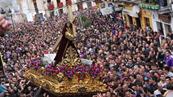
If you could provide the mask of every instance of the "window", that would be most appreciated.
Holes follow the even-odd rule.
[[[146,3],[156,4],[161,1],[159,0],[143,0],[144,3]],[[163,1],[164,1],[165,0],[163,0]]]
[[[134,23],[133,22],[132,17],[128,15],[128,17],[130,25]]]
[[[1,14],[5,14],[6,13],[4,9],[2,7],[1,9]]]
[[[47,3],[50,3],[51,1],[52,0],[47,0]]]
[[[145,0],[145,3],[149,3],[149,0]]]
[[[167,24],[165,24],[165,29],[166,33],[171,33],[172,31],[171,26]]]
[[[58,4],[59,2],[60,4],[60,0],[56,0]]]
[[[164,35],[163,28],[163,26],[161,22],[157,22],[157,26],[158,32],[162,34],[163,35]]]
[[[167,5],[167,0],[159,0],[159,5],[163,7],[167,6],[168,4]]]
[[[146,26],[150,26],[150,23],[149,18],[145,18],[145,22]]]

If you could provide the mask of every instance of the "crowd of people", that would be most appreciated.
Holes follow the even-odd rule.
[[[164,94],[166,94],[165,91],[173,89],[173,76],[172,78],[173,71],[172,67],[167,65],[165,59],[172,54],[172,47],[173,41],[171,38],[172,34],[169,34],[168,38],[164,39],[161,42],[160,39],[161,33],[150,31],[146,32],[139,28],[135,29],[126,27],[126,26],[122,27],[121,23],[121,19],[119,19],[114,21],[110,18],[96,15],[90,18],[93,20],[93,25],[87,29],[83,31],[78,31],[81,33],[77,38],[79,42],[77,42],[77,46],[79,50],[81,58],[90,59],[104,67],[104,74],[102,79],[108,86],[110,91],[106,93],[95,95],[95,97],[163,97]]]
[[[6,63],[4,67],[5,74],[8,80],[4,80],[4,81],[0,83],[6,87],[7,91],[6,95],[12,95],[9,97],[20,97],[18,96],[24,97],[22,96],[32,97],[37,89],[36,87],[30,86],[28,82],[23,78],[23,74],[26,68],[27,68],[27,64],[30,64],[31,60],[37,58],[41,57],[48,49],[54,45],[57,38],[60,33],[61,29],[63,26],[66,19],[66,15],[62,17],[55,17],[41,23],[41,24],[29,22],[25,23],[17,24],[15,28],[15,32],[12,28],[10,32],[6,32],[3,37],[0,38],[1,43],[0,44],[0,48],[1,52],[3,55],[4,62]]]
[[[75,40],[75,44],[78,50],[79,54],[81,58],[88,59],[93,61],[98,64],[105,69],[101,78],[101,80],[108,85],[109,92],[103,93],[99,93],[93,97],[163,97],[166,92],[173,92],[173,68],[166,65],[165,58],[172,54],[173,46],[173,42],[172,37],[164,39],[161,44],[159,39],[161,35],[159,32],[148,31],[146,32],[139,28],[136,29],[125,26],[122,19],[119,15],[112,15],[115,17],[111,18],[110,16],[103,16],[93,11],[87,11],[83,13],[92,21],[92,25],[87,28],[77,28],[77,36]],[[4,68],[5,73],[7,80],[2,81],[1,85],[6,88],[5,94],[9,97],[33,97],[36,93],[39,88],[30,84],[30,81],[28,81],[23,78],[23,74],[25,70],[32,59],[38,58],[42,56],[48,49],[54,45],[57,39],[60,34],[67,17],[65,15],[60,17],[56,16],[45,21],[41,22],[41,24],[29,22],[16,25],[15,31],[7,32],[4,36],[0,38],[0,48],[5,63]],[[50,95],[44,92],[41,97],[50,97]]]

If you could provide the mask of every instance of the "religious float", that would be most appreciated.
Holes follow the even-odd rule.
[[[76,48],[73,43],[73,41],[76,35],[72,17],[72,12],[70,6],[68,6],[69,14],[68,12],[69,18],[69,22],[65,24],[64,28],[63,29],[61,38],[57,41],[53,51],[56,51],[56,55],[52,64],[49,64],[43,65],[41,60],[39,59],[32,60],[31,64],[28,64],[28,68],[25,72],[24,77],[29,80],[35,85],[56,96],[69,97],[77,97],[75,96],[82,97],[89,97],[97,93],[102,93],[107,91],[107,87],[104,83],[100,81],[100,77],[102,76],[102,68],[98,65],[97,64],[87,65],[82,64],[82,63]]]

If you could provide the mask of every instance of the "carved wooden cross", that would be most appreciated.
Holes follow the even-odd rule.
[[[68,22],[69,20],[72,24],[74,17],[73,16],[72,5],[71,0],[66,0],[67,8],[68,13],[67,11],[68,17]]]

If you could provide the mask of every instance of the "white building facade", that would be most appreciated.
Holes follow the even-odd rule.
[[[160,6],[160,10],[153,12],[154,13],[153,16],[153,30],[157,32],[161,32],[165,37],[166,35],[167,37],[168,33],[173,33],[173,8],[171,2],[171,0],[164,0],[168,2],[163,6]]]
[[[54,15],[59,15],[63,13],[67,13],[66,0],[59,0],[60,1],[56,0],[49,0],[51,2],[48,2],[48,0],[21,0],[17,0],[18,5],[20,9],[20,12],[24,14],[25,14],[25,15],[27,19],[27,21],[34,21],[35,16],[36,12],[35,7],[33,2],[35,1],[36,3],[36,5],[40,14],[41,12],[44,18],[49,17],[50,17],[52,11]],[[72,6],[72,10],[74,11],[78,11],[81,7],[81,6],[78,5],[82,5],[82,10],[83,9],[85,9],[89,8],[88,3],[89,1],[91,4],[91,6],[96,6],[95,2],[87,0],[85,1],[87,2],[82,2],[79,0],[71,0]],[[69,0],[67,0],[67,1],[71,1]]]
[[[168,33],[172,33],[173,27],[173,17],[170,16],[172,15],[161,15],[157,13],[159,12],[153,12],[153,31],[157,32],[161,32],[165,37],[166,35],[167,37]]]

